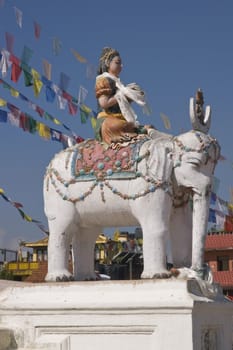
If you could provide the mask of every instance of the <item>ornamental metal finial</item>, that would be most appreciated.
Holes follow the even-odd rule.
[[[210,126],[211,118],[211,110],[210,106],[206,106],[205,112],[203,107],[204,105],[204,99],[202,90],[199,88],[196,93],[196,94],[195,98],[190,98],[190,117],[193,130],[200,131],[207,134],[209,130]]]

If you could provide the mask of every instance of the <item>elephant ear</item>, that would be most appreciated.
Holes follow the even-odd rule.
[[[163,139],[158,141],[154,140],[151,143],[149,147],[150,156],[147,162],[149,176],[153,178],[154,179],[162,181],[162,182],[169,181],[170,179],[173,166],[172,153],[172,142],[168,139]]]

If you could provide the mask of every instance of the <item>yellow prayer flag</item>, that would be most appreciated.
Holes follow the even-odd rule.
[[[61,125],[61,122],[55,118],[54,117],[53,122],[56,123],[54,124]]]
[[[19,92],[13,88],[11,88],[10,91],[12,96],[14,97],[18,97],[19,96]]]
[[[87,62],[86,58],[85,58],[78,53],[78,52],[73,49],[71,49],[71,51],[76,59],[80,62],[82,63],[86,63]]]
[[[38,132],[41,137],[46,139],[50,139],[51,136],[50,132],[50,128],[44,124],[39,122],[37,122],[37,128]]]
[[[93,129],[97,128],[96,127],[96,122],[97,124],[96,118],[92,117],[91,120],[91,124]]]
[[[231,209],[229,210],[233,211],[233,204],[229,203],[228,204],[228,209]]]
[[[4,191],[1,187],[0,190],[0,194],[4,194]]]
[[[0,106],[3,107],[1,106],[6,106],[7,104],[7,102],[3,99],[0,98]]]
[[[32,218],[26,214],[25,213],[24,219],[29,222],[32,222]]]
[[[34,94],[37,98],[39,94],[43,85],[42,81],[40,79],[40,75],[37,71],[32,68],[31,67],[31,72],[33,79],[33,86]]]
[[[83,104],[80,106],[80,108],[84,113],[89,114],[90,114],[92,110],[87,106]]]

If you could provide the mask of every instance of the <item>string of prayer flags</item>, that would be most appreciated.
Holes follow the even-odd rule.
[[[36,224],[40,230],[47,234],[49,234],[49,232],[48,231],[40,221],[34,219],[30,216],[25,213],[21,208],[23,208],[23,206],[21,203],[13,201],[10,198],[6,196],[5,192],[1,187],[0,189],[0,194],[3,199],[9,203],[18,210],[18,211],[20,215],[23,219],[24,220],[28,222],[31,222]]]
[[[171,129],[171,124],[169,119],[164,113],[160,113],[161,118],[164,124],[164,127],[167,129]]]
[[[60,38],[55,37],[53,38],[52,39],[52,47],[54,55],[58,56],[61,50],[62,46],[62,44],[60,40],[58,39]]]
[[[13,35],[7,32],[5,33],[6,47],[9,52],[9,53],[13,53],[14,37]]]
[[[34,34],[36,39],[39,39],[41,34],[41,28],[40,24],[38,24],[35,20],[34,23]]]
[[[20,10],[16,7],[14,7],[15,14],[16,18],[16,22],[20,29],[22,29],[22,24],[23,14],[21,10]]]
[[[2,85],[6,88],[11,91],[12,96],[17,97],[19,96],[23,101],[28,103],[29,108],[33,109],[34,111],[38,113],[39,116],[51,121],[55,124],[58,125],[62,125],[66,130],[70,131],[73,136],[74,134],[74,132],[67,126],[56,118],[55,118],[45,111],[39,106],[35,104],[31,101],[25,96],[13,88],[8,84],[6,83],[1,79],[0,80],[0,84],[3,83]],[[11,106],[11,109],[13,105],[9,103],[3,99],[0,98],[0,106]],[[16,107],[14,107],[14,110],[16,110]]]
[[[54,137],[54,129],[50,128],[46,125],[36,121],[36,120],[29,115],[25,113],[21,112],[18,108],[17,110],[11,109],[11,112],[7,112],[3,110],[0,110],[0,122],[8,122],[13,126],[23,129],[26,132],[28,132],[32,134],[38,133],[41,138],[48,140],[52,139],[50,140],[61,142],[67,147],[67,143],[69,136],[64,134],[56,129],[56,137]],[[9,104],[8,103],[8,108],[10,108]],[[72,136],[75,139],[76,141],[76,137]]]
[[[75,58],[81,63],[87,63],[87,62],[86,58],[85,58],[79,54],[76,50],[72,49],[71,50],[71,51]]]
[[[37,71],[24,62],[21,62],[15,55],[10,55],[9,61],[11,66],[13,62],[14,64],[12,78],[16,82],[22,69],[23,70],[25,83],[26,86],[33,86],[34,94],[37,98],[43,86],[45,85],[46,91],[46,98],[48,102],[53,102],[56,96],[58,101],[58,105],[60,109],[64,109],[68,106],[70,115],[75,115],[77,112],[78,106],[81,112],[81,122],[85,123],[90,114],[95,115],[94,111],[88,107],[82,104],[80,106],[78,99],[74,97],[45,77],[40,75]],[[4,65],[6,62],[5,58],[2,54],[0,65],[6,72],[8,62]],[[4,53],[3,49],[1,53]],[[85,92],[84,88],[83,90],[84,94]]]

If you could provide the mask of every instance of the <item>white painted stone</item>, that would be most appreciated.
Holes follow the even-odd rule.
[[[23,350],[29,349],[76,350],[98,350],[117,349],[138,350],[144,348],[148,350],[168,350],[172,349],[187,350],[231,350],[232,342],[232,326],[233,304],[225,299],[221,293],[213,293],[212,297],[203,295],[203,289],[196,280],[178,280],[173,278],[165,280],[109,281],[31,284],[19,283],[0,283],[0,331],[12,332],[13,341]]]
[[[101,177],[88,181],[77,178],[75,171],[75,161],[80,152],[78,148],[87,146],[78,144],[66,149],[55,155],[48,166],[44,182],[44,204],[49,226],[48,259],[48,273],[45,281],[83,280],[95,279],[93,252],[95,243],[99,233],[106,227],[141,226],[143,234],[143,247],[144,269],[141,277],[145,279],[152,278],[167,278],[171,273],[167,270],[166,261],[166,247],[169,240],[172,256],[175,267],[187,267],[199,272],[204,280],[204,248],[207,229],[212,180],[215,167],[220,155],[220,147],[215,139],[207,134],[210,124],[209,111],[206,116],[208,122],[204,128],[191,104],[193,130],[175,137],[150,129],[151,140],[146,141],[141,147],[139,155],[141,160],[138,164],[137,172],[141,175],[133,179],[118,179]],[[70,274],[68,260],[71,243],[73,248],[74,276]],[[193,205],[193,211],[188,200],[192,193]]]

